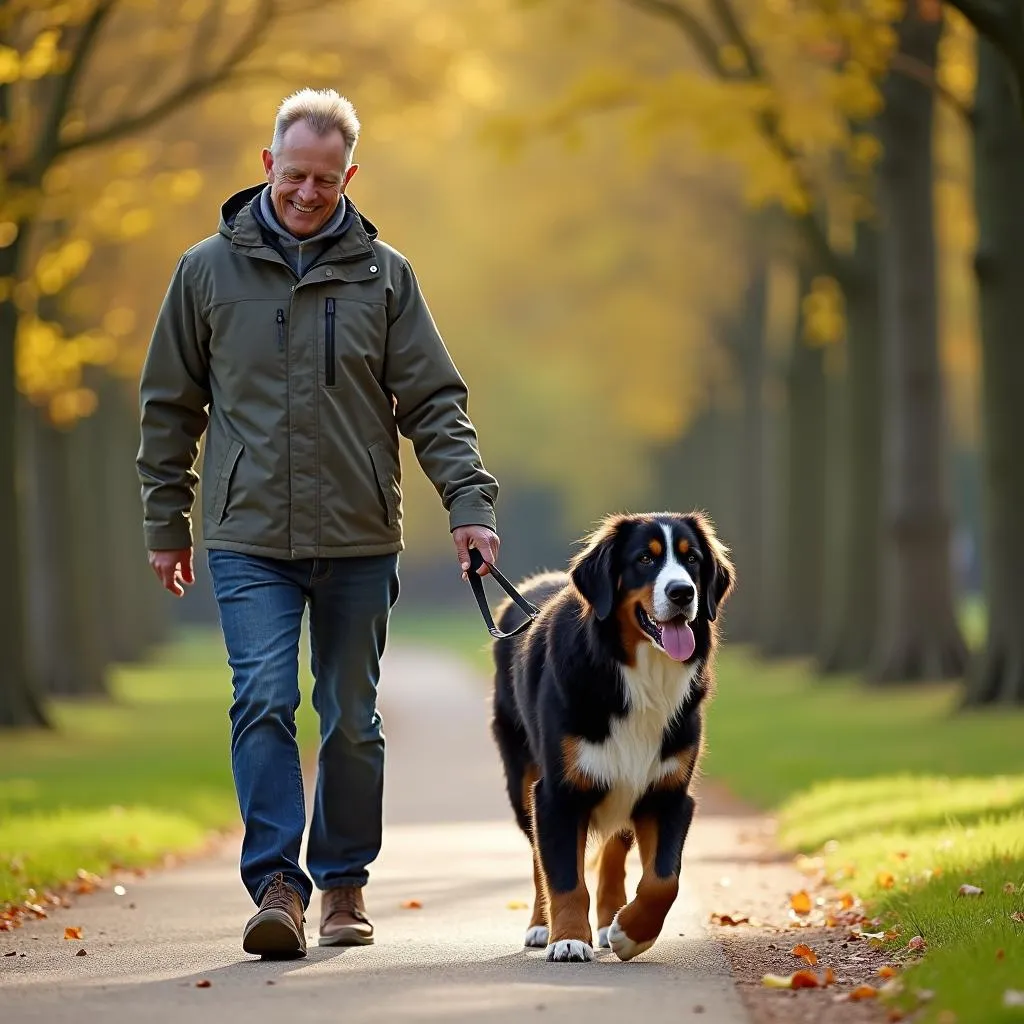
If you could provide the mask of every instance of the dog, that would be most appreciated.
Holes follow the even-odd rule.
[[[682,851],[696,805],[690,790],[703,748],[703,704],[712,690],[717,613],[734,584],[735,569],[707,514],[624,514],[607,517],[587,539],[565,572],[544,572],[525,579],[517,589],[540,610],[525,632],[493,641],[494,678],[491,730],[502,760],[509,799],[517,823],[532,845],[535,900],[524,946],[545,949],[547,961],[588,963],[594,956],[589,894],[584,877],[588,837],[599,843],[596,902],[598,943],[626,962],[654,945],[678,893]],[[627,903],[624,864],[635,840],[643,871],[633,900]],[[499,607],[497,623],[503,633],[515,626],[516,608],[507,600]]]

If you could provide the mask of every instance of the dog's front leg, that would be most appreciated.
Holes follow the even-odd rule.
[[[642,875],[634,899],[617,913],[608,931],[609,944],[620,960],[629,960],[650,948],[659,936],[668,913],[678,894],[682,850],[695,808],[694,800],[687,794],[678,791],[659,794],[643,808],[639,808],[634,824],[642,865]]]
[[[539,849],[539,858],[547,893],[547,906],[549,918],[549,941],[546,952],[548,961],[567,962],[584,962],[593,960],[592,935],[589,917],[590,899],[585,880],[585,854],[589,814],[570,794],[549,785],[545,778],[537,784],[534,793],[534,841]]]

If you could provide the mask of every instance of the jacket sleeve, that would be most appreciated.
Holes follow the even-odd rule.
[[[419,463],[440,496],[452,530],[464,525],[482,525],[495,530],[495,507],[499,483],[483,466],[476,432],[468,414],[468,390],[444,344],[426,304],[411,266],[403,259],[398,285],[392,295],[388,310],[389,326],[384,368],[384,385],[395,398],[398,429],[413,443]]]
[[[209,328],[195,294],[187,253],[178,263],[159,312],[142,371],[140,385],[141,441],[136,463],[142,490],[145,541],[148,550],[184,549],[192,545],[191,514],[199,478],[195,469],[200,439],[208,423],[209,387]]]

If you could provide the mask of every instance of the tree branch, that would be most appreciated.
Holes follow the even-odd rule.
[[[218,68],[207,73],[189,78],[168,95],[137,114],[123,116],[110,123],[59,145],[58,156],[114,141],[140,131],[157,123],[184,105],[200,97],[226,82],[236,73],[237,67],[257,49],[271,26],[276,6],[275,0],[262,0],[249,27]]]
[[[933,69],[923,62],[912,56],[901,52],[893,55],[890,65],[890,70],[916,81],[932,91],[955,112],[960,115],[968,127],[973,129],[974,121],[973,111],[940,82]]]
[[[672,0],[622,0],[626,5],[649,14],[663,18],[672,22],[688,37],[701,58],[708,64],[710,70],[724,79],[732,76],[721,62],[718,43],[699,18]]]
[[[54,93],[43,120],[38,141],[28,167],[28,179],[33,182],[39,181],[61,151],[59,139],[60,129],[88,57],[94,45],[103,24],[116,6],[117,0],[100,0],[81,28],[68,68],[56,81]]]

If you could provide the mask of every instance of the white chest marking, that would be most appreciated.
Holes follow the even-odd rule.
[[[593,814],[592,827],[606,836],[628,826],[633,806],[649,786],[678,769],[677,760],[662,761],[660,754],[664,732],[689,692],[696,669],[696,664],[679,664],[650,645],[643,644],[638,648],[636,666],[621,669],[627,696],[628,711],[624,717],[613,720],[610,735],[601,743],[581,741],[578,746],[577,766],[580,772],[610,792]]]

